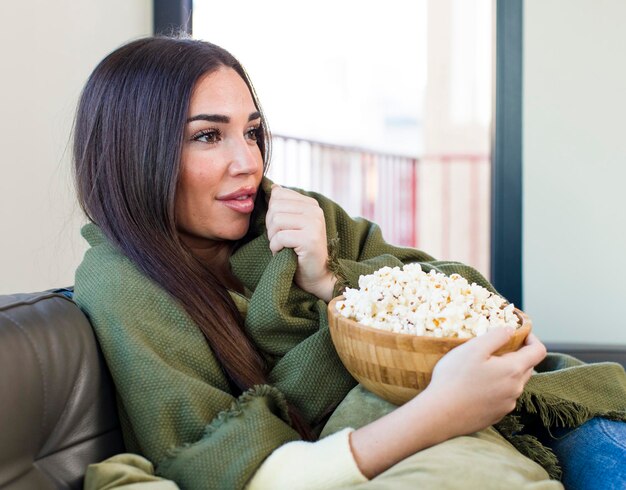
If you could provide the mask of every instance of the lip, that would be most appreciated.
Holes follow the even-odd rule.
[[[243,196],[250,196],[254,198],[256,191],[255,187],[251,186],[246,186],[248,187],[243,187],[232,193],[223,195],[217,197],[217,200],[224,201],[232,200],[239,198]]]
[[[252,212],[254,208],[254,202],[256,194],[256,188],[251,186],[243,187],[231,193],[218,196],[216,199],[229,208],[239,213],[248,214]]]

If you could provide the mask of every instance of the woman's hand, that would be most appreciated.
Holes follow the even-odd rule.
[[[270,249],[274,255],[283,248],[292,248],[297,256],[298,264],[295,276],[295,282],[302,289],[327,302],[331,300],[334,286],[337,279],[328,268],[328,248],[324,214],[316,200],[275,184],[272,188],[266,220]]]
[[[514,409],[518,399],[531,376],[534,368],[546,355],[546,348],[535,335],[529,334],[523,346],[517,351],[498,356],[492,355],[509,340],[513,331],[508,328],[498,328],[471,340],[451,351],[441,359],[434,369],[432,380],[425,392],[439,400],[441,408],[449,415],[451,436],[467,434],[481,430],[497,422]]]
[[[495,423],[515,408],[516,401],[532,373],[533,367],[546,356],[546,348],[533,334],[529,335],[524,345],[518,351],[500,356],[492,355],[511,337],[512,331],[499,328],[467,342],[451,351],[441,359],[434,369],[432,380],[426,390],[394,411],[351,433],[351,448],[358,466],[365,477],[372,478],[412,454],[457,436],[468,434],[481,430]]]

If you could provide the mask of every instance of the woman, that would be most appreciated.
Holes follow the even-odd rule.
[[[76,119],[74,153],[79,201],[92,223],[82,230],[91,247],[76,274],[75,300],[91,318],[115,382],[127,450],[145,455],[168,482],[153,476],[148,461],[127,454],[91,468],[86,486],[111,488],[134,482],[189,488],[298,488],[440,486],[561,488],[540,465],[523,456],[491,426],[513,410],[536,365],[545,357],[545,348],[532,334],[520,351],[500,357],[491,356],[511,335],[503,329],[475,339],[449,353],[437,366],[429,389],[398,409],[361,390],[340,363],[330,342],[325,315],[326,303],[347,285],[355,287],[360,274],[417,260],[427,269],[461,273],[469,280],[491,287],[476,271],[459,263],[437,262],[423,252],[386,245],[376,225],[352,218],[323,196],[277,187],[262,176],[269,160],[269,133],[261,109],[244,69],[230,54],[215,45],[187,39],[149,38],[129,43],[106,57],[90,76],[81,98]],[[554,466],[554,457],[532,437],[521,435],[519,420],[510,418],[500,429],[521,447],[534,447],[536,458]],[[618,402],[604,401],[592,410],[585,407],[575,426],[598,414],[625,417]],[[452,463],[442,472],[442,456]]]

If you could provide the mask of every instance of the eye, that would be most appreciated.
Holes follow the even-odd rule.
[[[206,129],[200,131],[192,136],[192,140],[211,144],[215,144],[221,140],[221,132],[217,129]]]
[[[247,130],[246,134],[246,138],[247,138],[252,141],[256,142],[262,135],[262,131],[261,126],[257,126]]]

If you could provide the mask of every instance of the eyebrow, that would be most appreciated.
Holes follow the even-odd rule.
[[[201,120],[210,122],[223,123],[225,124],[230,122],[230,117],[228,116],[217,114],[199,114],[188,119],[187,118],[186,124],[194,121]],[[249,115],[248,122],[261,118],[260,112],[256,111]]]

